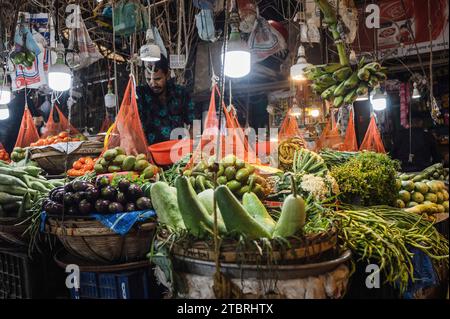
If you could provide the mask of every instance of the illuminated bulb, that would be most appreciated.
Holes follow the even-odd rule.
[[[153,29],[152,31],[151,27],[147,30],[146,37],[146,44],[141,47],[140,50],[140,59],[145,62],[156,62],[160,60],[161,58],[161,51],[158,45],[155,43]]]
[[[320,113],[321,112],[317,109],[312,109],[310,113],[312,117],[316,118],[319,117]]]
[[[413,84],[414,89],[413,90],[412,98],[414,99],[418,99],[422,96],[421,95],[417,87],[417,83],[415,81]]]
[[[8,104],[11,100],[11,90],[9,86],[5,85],[1,85],[0,88],[0,105]]]
[[[61,42],[57,47],[57,55],[58,55],[56,63],[51,66],[48,75],[48,84],[51,89],[55,91],[60,91],[58,92],[66,91],[70,89],[72,85],[72,74],[69,67],[64,63],[64,47]]]
[[[300,45],[298,52],[298,58],[297,63],[292,66],[290,70],[290,74],[292,79],[296,81],[302,81],[306,80],[306,78],[304,74],[304,69],[312,64],[307,63],[305,56],[305,50],[303,46],[304,45]]]
[[[245,76],[249,74],[251,69],[251,55],[247,45],[241,40],[240,34],[238,30],[231,30],[230,36],[227,48],[227,52],[225,54],[225,59],[224,72],[227,77],[234,78],[240,78]],[[222,63],[224,63],[223,55],[222,53]]]
[[[380,88],[378,88],[374,90],[374,94],[371,95],[371,102],[372,106],[375,111],[382,111],[386,109],[387,105],[387,97],[386,93],[382,93]]]
[[[355,101],[365,101],[369,100],[369,96],[367,92],[366,93],[357,97]]]
[[[108,85],[108,93],[104,96],[104,100],[106,108],[114,108],[116,105],[116,97],[112,90],[112,86],[110,82]]]

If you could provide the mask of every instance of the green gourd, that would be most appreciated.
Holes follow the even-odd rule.
[[[305,205],[303,198],[297,194],[295,182],[293,177],[291,174],[291,186],[293,194],[291,194],[284,200],[280,217],[276,225],[273,233],[273,237],[289,237],[293,235],[304,227],[306,218]]]

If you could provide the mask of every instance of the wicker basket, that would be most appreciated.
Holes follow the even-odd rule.
[[[245,263],[252,264],[263,262],[270,260],[279,264],[294,264],[308,263],[316,261],[327,260],[332,255],[334,255],[337,247],[337,230],[332,227],[329,231],[307,236],[301,239],[290,239],[290,249],[285,246],[282,247],[279,243],[272,241],[272,251],[269,256],[265,251],[262,255],[255,247],[247,249],[238,247],[236,241],[226,241],[221,244],[220,253],[220,261],[227,263],[237,263],[245,261]],[[215,261],[214,242],[197,241],[195,242],[184,241],[174,243],[172,247],[172,253],[177,256],[192,258],[207,261]],[[164,234],[162,234],[160,239],[164,239]]]
[[[105,226],[98,221],[92,220],[72,220],[60,221],[49,217],[46,227],[47,232],[57,236],[69,253],[75,256],[91,261],[102,264],[137,261],[145,258],[147,253],[150,251],[156,224],[148,222],[138,223],[125,235],[121,236]]]
[[[82,143],[80,147],[72,153],[68,154],[56,150],[50,146],[42,148],[30,148],[31,160],[35,161],[43,169],[49,174],[54,175],[63,174],[66,170],[66,160],[67,162],[67,168],[71,168],[74,162],[80,158],[85,156],[89,156],[94,158],[99,156],[103,150],[103,144],[98,141],[87,141]]]

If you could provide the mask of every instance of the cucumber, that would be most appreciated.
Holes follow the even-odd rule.
[[[198,198],[199,200],[206,209],[214,221],[214,213],[213,209],[214,205],[214,190],[212,189],[208,189],[198,194]],[[217,220],[219,232],[225,234],[226,232],[226,228],[219,208],[217,206],[216,210],[217,216]]]
[[[222,215],[227,231],[239,233],[244,235],[250,239],[271,238],[271,234],[259,224],[256,221],[246,210],[233,194],[228,187],[221,185],[215,190],[216,199]]]
[[[0,192],[0,204],[3,205],[20,201],[22,200],[22,196],[18,196],[12,195],[9,194],[4,192]]]
[[[172,190],[168,184],[164,182],[157,182],[153,184],[150,190],[151,200],[160,222],[172,228],[177,229],[185,229],[185,227],[178,205],[177,197],[176,193]]]
[[[182,217],[187,230],[193,235],[199,238],[204,238],[208,233],[208,231],[213,231],[213,221],[207,210],[200,202],[194,189],[186,177],[183,176],[176,179],[175,184],[177,190],[178,204],[180,211]]]
[[[272,233],[275,227],[276,223],[272,218],[267,211],[265,207],[256,194],[252,192],[248,192],[243,195],[243,206],[254,219],[263,227],[270,233]]]

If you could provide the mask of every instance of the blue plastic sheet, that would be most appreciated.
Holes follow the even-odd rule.
[[[409,250],[414,254],[412,261],[414,270],[414,282],[410,281],[406,292],[403,297],[406,299],[414,299],[416,293],[422,289],[435,286],[439,284],[439,280],[432,263],[431,258],[418,249],[414,248]]]
[[[193,0],[193,4],[196,8],[200,9],[204,9],[213,10],[216,2],[216,0]]]
[[[122,235],[127,234],[136,222],[141,222],[156,216],[155,210],[146,210],[142,211],[138,211],[123,213],[113,214],[107,215],[99,214],[95,214],[89,215],[99,221],[104,225],[109,228],[116,233]]]

